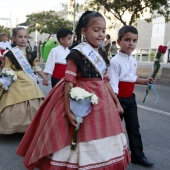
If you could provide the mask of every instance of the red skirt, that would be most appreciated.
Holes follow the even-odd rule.
[[[52,90],[46,98],[42,105],[35,116],[32,122],[22,140],[17,151],[17,154],[24,157],[24,164],[27,168],[31,170],[35,167],[42,166],[42,160],[46,160],[48,162],[47,156],[48,156],[70,145],[72,139],[72,135],[74,128],[69,122],[66,115],[64,105],[64,92],[65,82],[63,78]],[[84,117],[83,123],[82,123],[78,132],[78,142],[85,142],[105,138],[118,135],[125,132],[121,121],[112,98],[111,97],[105,84],[101,79],[83,79],[81,80],[77,80],[75,86],[83,88],[91,93],[95,93],[98,97],[98,104],[92,106],[92,110],[88,115]],[[126,165],[129,160],[129,154],[126,148],[122,148],[123,153],[124,152],[123,156],[126,161],[126,163],[123,162],[125,161],[121,161],[120,165],[113,165],[116,166],[122,166]]]

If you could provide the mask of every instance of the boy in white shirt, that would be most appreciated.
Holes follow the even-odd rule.
[[[11,45],[9,41],[8,43],[8,34],[4,32],[2,33],[1,34],[1,39],[2,41],[0,43],[0,74],[4,66],[4,59],[3,54],[7,48],[10,49],[11,49]]]
[[[1,34],[1,39],[2,41],[0,43],[0,51],[1,49],[6,50],[7,48],[11,49],[11,45],[9,41],[8,40],[8,34],[4,32],[2,33]]]
[[[129,140],[129,147],[130,145],[132,163],[137,164],[141,164],[139,165],[150,167],[154,165],[154,163],[149,161],[145,156],[144,152],[143,151],[143,146],[141,136],[139,129],[140,128],[138,119],[136,99],[135,100],[134,88],[135,84],[139,84],[146,85],[150,82],[150,83],[154,83],[154,79],[150,77],[146,79],[140,78],[136,75],[137,67],[137,63],[136,59],[132,56],[132,53],[136,47],[138,38],[138,32],[136,28],[135,27],[126,25],[121,28],[118,33],[118,38],[117,42],[120,47],[120,51],[111,59],[110,66],[108,72],[110,79],[110,83],[114,91],[117,95],[120,103],[124,111],[123,115],[120,116],[125,119],[126,128]]]
[[[66,62],[65,58],[66,58],[70,51],[68,47],[71,46],[72,42],[72,31],[66,28],[62,28],[58,30],[57,34],[57,38],[60,44],[56,47],[52,49],[51,50],[48,56],[47,61],[45,65],[44,73],[47,80],[48,74],[51,74],[51,80],[52,88],[64,77],[66,68]]]

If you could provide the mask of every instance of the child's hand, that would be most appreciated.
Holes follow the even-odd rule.
[[[77,121],[74,115],[70,112],[71,113],[67,113],[67,116],[70,122],[73,126],[76,126],[77,125]]]
[[[124,111],[120,104],[117,104],[116,106],[117,110],[120,115],[123,114]]]
[[[46,86],[48,86],[48,80],[47,79],[43,79],[42,84]]]
[[[150,77],[146,79],[146,84],[154,84],[155,80],[154,78]]]

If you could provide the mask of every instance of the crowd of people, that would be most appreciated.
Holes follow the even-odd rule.
[[[20,27],[13,29],[13,40],[15,45],[12,48],[9,43],[3,43],[3,48],[0,43],[1,49],[7,49],[3,54],[4,59],[0,81],[0,117],[0,134],[25,133],[17,149],[16,153],[24,158],[23,162],[25,167],[30,170],[37,168],[41,170],[76,170],[80,169],[111,170],[126,170],[130,162],[151,168],[155,164],[148,160],[144,154],[142,140],[140,132],[134,89],[135,84],[147,85],[149,82],[154,83],[154,79],[150,77],[146,79],[140,78],[136,75],[137,67],[137,60],[131,55],[135,49],[138,38],[138,32],[135,27],[126,25],[121,28],[118,33],[118,40],[111,42],[110,34],[106,34],[106,22],[103,16],[99,12],[91,11],[87,11],[82,14],[76,26],[76,35],[77,41],[71,47],[73,34],[70,29],[64,28],[59,29],[56,35],[59,45],[51,50],[43,71],[37,64],[37,55],[27,44],[28,35],[25,28]],[[75,117],[70,108],[70,90],[75,87],[79,87],[97,96],[98,104],[91,105],[89,113],[83,118],[77,133],[77,142],[73,144],[73,135],[79,120]],[[45,98],[38,84],[38,80],[37,73],[42,79],[42,84],[48,86],[48,75],[51,74],[52,89]],[[7,81],[6,71],[12,72],[17,78],[16,80]],[[70,145],[76,145],[75,150],[70,149]],[[125,127],[123,126],[122,119],[125,119]],[[83,36],[86,41],[81,42]],[[4,88],[7,82],[8,89]],[[125,136],[127,131],[128,140]],[[120,49],[116,48],[118,43]]]

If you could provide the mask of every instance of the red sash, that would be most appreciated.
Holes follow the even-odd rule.
[[[52,76],[58,79],[62,79],[65,75],[66,68],[66,64],[55,64],[54,70]]]
[[[0,50],[0,54],[2,54],[0,55],[0,65],[1,67],[4,67],[5,58],[4,60],[3,54],[6,51],[3,49]],[[2,56],[1,55],[2,55]]]
[[[2,54],[3,56],[3,54],[6,50],[5,49],[1,49],[0,52]]]
[[[133,93],[135,84],[134,82],[119,82],[119,90],[118,97],[131,97]]]

